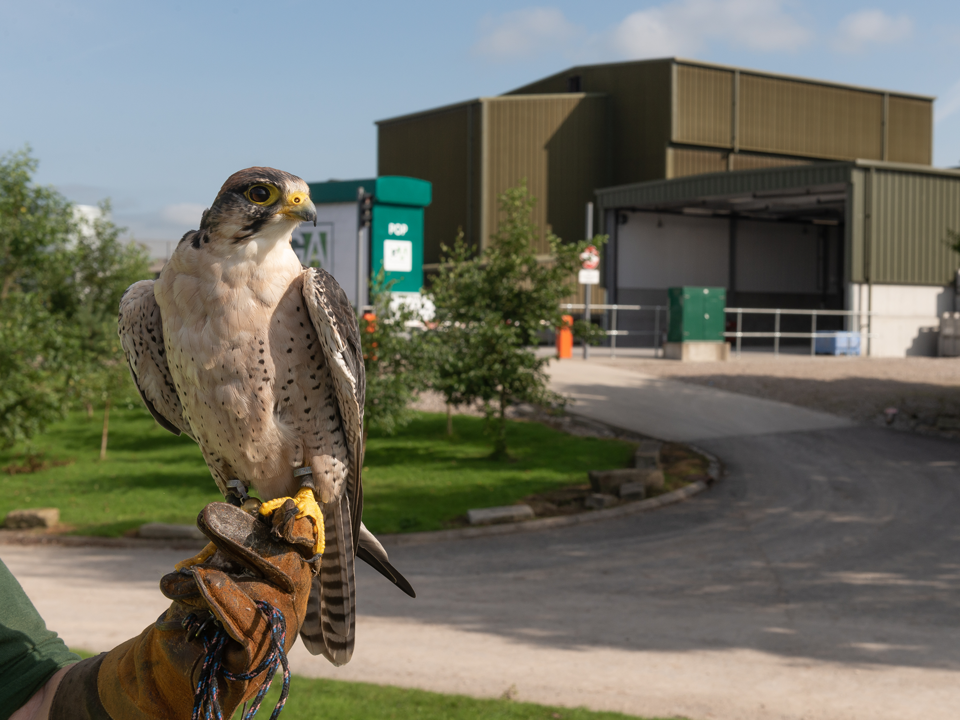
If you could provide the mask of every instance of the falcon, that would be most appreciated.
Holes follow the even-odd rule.
[[[311,654],[322,654],[336,666],[348,662],[353,652],[355,631],[354,557],[360,557],[414,598],[413,588],[390,564],[383,547],[362,523],[363,416],[365,380],[357,319],[344,291],[326,270],[303,267],[291,246],[291,232],[304,221],[317,223],[307,184],[299,177],[272,168],[252,167],[230,175],[200,221],[200,229],[186,233],[157,279],[137,282],[126,291],[120,303],[119,335],[134,381],[148,410],[163,428],[196,441],[219,489],[232,503],[252,508],[247,492],[251,486],[263,502],[255,512],[268,516],[293,498],[299,517],[311,517],[316,529],[315,551],[321,559],[301,637]],[[204,562],[214,550],[211,546],[178,567]]]

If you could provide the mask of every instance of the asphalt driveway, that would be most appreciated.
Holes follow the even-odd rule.
[[[612,521],[541,532],[410,546],[387,545],[393,560],[412,581],[420,597],[411,601],[365,568],[359,573],[357,651],[350,665],[337,669],[297,648],[291,661],[297,673],[497,697],[514,685],[518,699],[617,710],[636,714],[738,720],[780,719],[956,720],[960,697],[960,444],[818,417],[813,428],[791,428],[792,418],[771,416],[765,430],[699,437],[697,444],[723,459],[728,473],[722,482],[686,503]],[[105,650],[153,621],[164,605],[155,582],[184,552],[0,546],[0,556],[17,575],[50,624],[74,646]],[[610,390],[601,379],[580,394],[598,396]],[[644,392],[642,382],[621,389],[621,396]],[[629,420],[629,402],[621,399],[621,420]],[[740,398],[727,392],[731,413]],[[660,385],[660,397],[670,397],[671,386]],[[650,405],[637,394],[637,408]]]

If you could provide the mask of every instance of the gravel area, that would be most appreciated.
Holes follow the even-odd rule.
[[[897,428],[960,439],[960,358],[874,358],[774,356],[766,354],[745,355],[727,362],[689,363],[651,358],[617,358],[593,357],[589,362],[613,365],[648,375],[714,387],[728,391],[779,401],[844,416],[860,422],[892,425]]]

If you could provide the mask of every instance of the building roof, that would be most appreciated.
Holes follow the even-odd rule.
[[[820,79],[771,72],[677,57],[666,57],[664,58],[573,66],[567,69],[539,79],[511,91],[506,94],[522,94],[526,88],[552,78],[569,76],[586,69],[612,68],[670,62],[677,64],[733,71],[758,76],[782,79],[824,86],[863,91],[931,101],[935,100],[936,96],[863,86]]]
[[[844,189],[854,168],[875,168],[902,173],[950,177],[960,180],[960,171],[935,168],[929,166],[875,161],[859,160],[850,162],[828,162],[794,166],[704,174],[666,180],[658,180],[600,189],[596,191],[599,203],[603,208],[615,208],[670,211],[690,211],[697,207],[720,213],[735,211],[740,203],[745,209],[751,201],[758,201],[764,198],[808,196],[811,202],[817,200],[818,196],[835,194]]]

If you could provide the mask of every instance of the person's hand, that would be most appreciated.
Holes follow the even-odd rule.
[[[110,652],[72,666],[60,682],[49,713],[50,720],[101,719],[121,720],[190,718],[198,705],[201,717],[218,717],[230,718],[237,707],[250,700],[257,708],[275,671],[282,669],[285,700],[287,680],[286,653],[295,641],[305,616],[314,569],[311,559],[314,531],[308,519],[294,520],[296,510],[292,502],[272,515],[273,527],[226,503],[212,503],[198,516],[198,527],[218,548],[208,562],[165,576],[160,583],[162,593],[173,601],[169,609],[138,637],[127,641]]]

